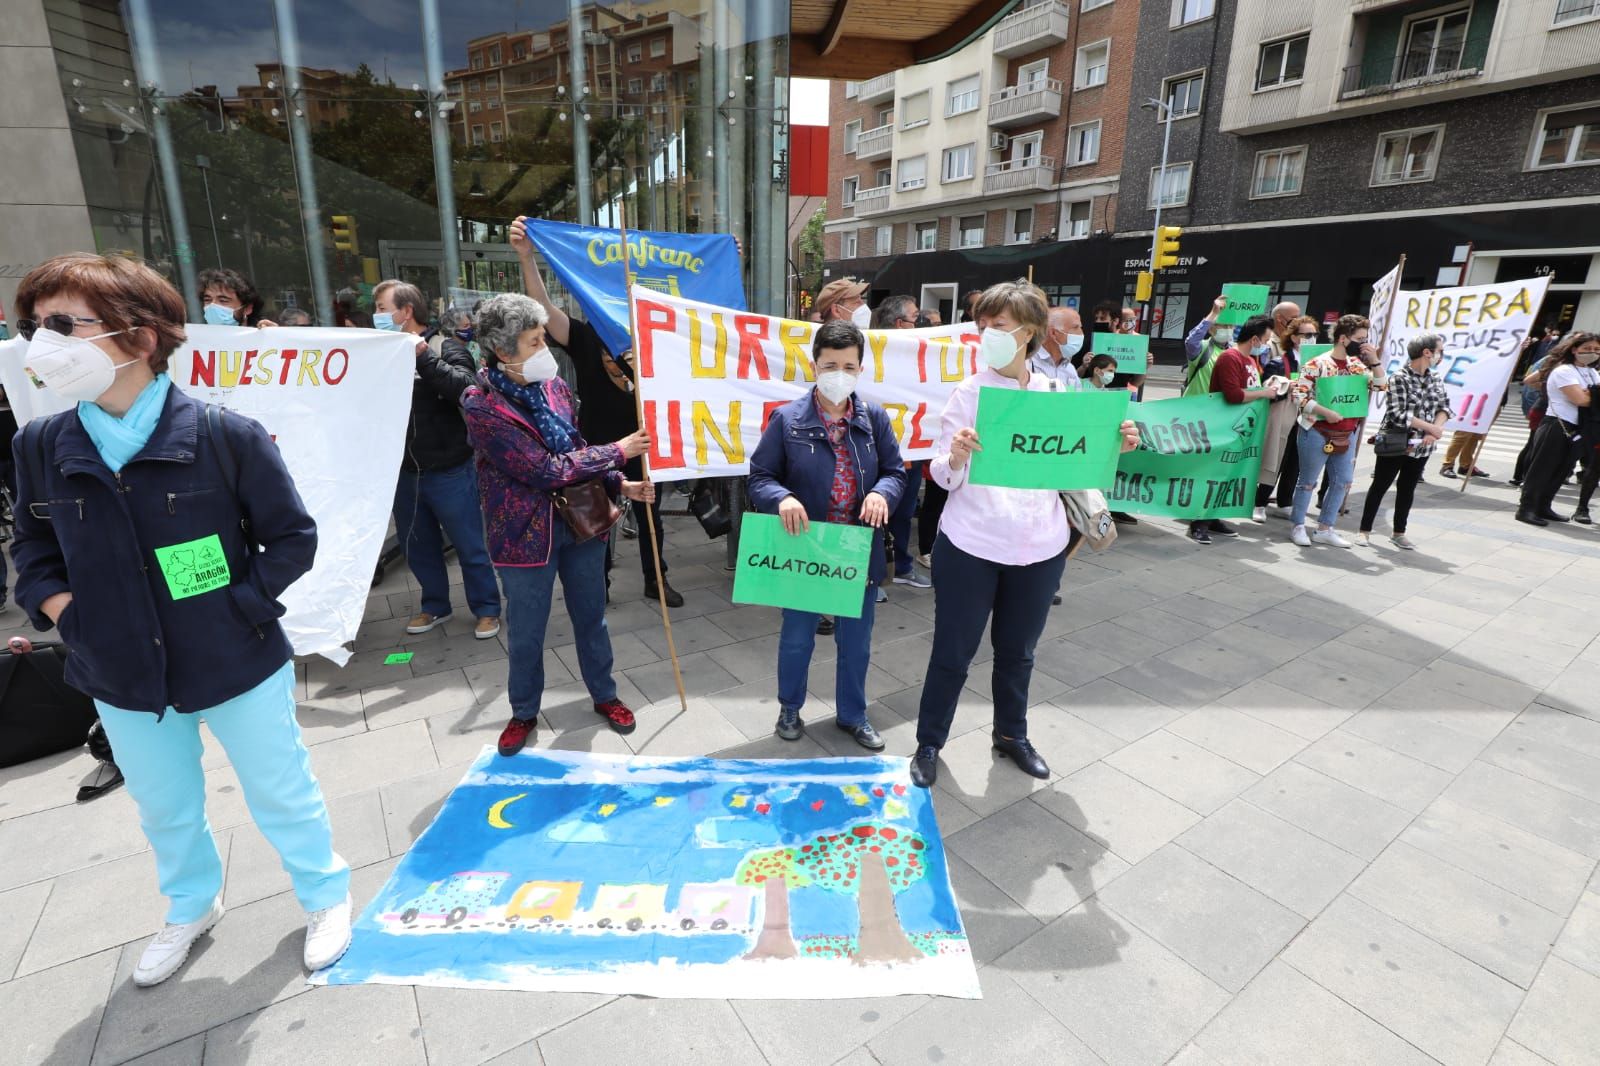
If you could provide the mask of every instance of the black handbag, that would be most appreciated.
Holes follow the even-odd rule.
[[[1384,428],[1373,436],[1373,450],[1376,457],[1403,457],[1409,453],[1409,435],[1407,431],[1390,428]]]
[[[688,508],[699,522],[703,530],[710,539],[716,539],[729,533],[732,528],[732,522],[712,482],[708,481],[700,481],[689,500]]]

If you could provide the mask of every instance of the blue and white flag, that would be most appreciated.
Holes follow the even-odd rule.
[[[526,220],[527,232],[534,245],[566,287],[575,295],[588,322],[594,327],[608,350],[615,355],[632,348],[620,230],[531,219]],[[732,237],[724,234],[686,234],[630,230],[628,236],[628,263],[638,285],[672,295],[739,310],[746,309],[737,247]]]

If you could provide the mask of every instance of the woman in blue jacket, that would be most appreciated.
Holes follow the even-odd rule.
[[[882,750],[884,743],[867,718],[865,689],[877,588],[884,575],[883,529],[904,490],[906,476],[890,420],[881,407],[854,395],[865,346],[863,332],[847,321],[821,325],[812,343],[816,387],[774,412],[751,459],[748,492],[756,510],[779,515],[790,535],[806,532],[811,521],[871,526],[875,532],[860,618],[837,618],[836,725],[869,750]],[[784,608],[779,645],[777,736],[796,741],[804,734],[799,712],[804,704],[819,614]]]
[[[272,440],[258,423],[199,403],[178,391],[165,371],[169,356],[184,339],[184,303],[175,289],[155,271],[132,259],[75,253],[50,259],[30,272],[16,293],[20,331],[30,342],[22,361],[31,375],[77,407],[25,426],[14,442],[19,485],[13,555],[18,571],[16,598],[40,631],[56,626],[70,650],[65,680],[93,698],[156,859],[160,889],[169,901],[166,926],[145,949],[132,975],[136,986],[157,985],[181,967],[192,945],[222,918],[223,867],[206,816],[199,724],[202,719],[229,755],[255,823],[277,850],[309,917],[303,960],[312,971],[334,963],[348,945],[350,932],[349,866],[333,850],[327,811],[296,721],[292,651],[279,623],[281,593],[313,566],[317,533]]]

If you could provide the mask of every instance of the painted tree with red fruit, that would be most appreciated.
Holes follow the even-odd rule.
[[[760,886],[764,897],[762,926],[758,939],[745,959],[794,958],[799,954],[793,939],[790,922],[789,889],[811,884],[811,877],[796,862],[796,848],[782,847],[753,852],[747,855],[735,872],[734,881],[741,886]]]
[[[925,957],[912,945],[899,920],[894,896],[926,876],[926,842],[921,836],[902,827],[868,821],[820,836],[795,850],[796,866],[808,874],[814,887],[857,897],[859,930],[854,960],[857,964],[905,962]]]

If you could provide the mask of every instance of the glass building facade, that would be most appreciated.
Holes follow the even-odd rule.
[[[788,3],[784,0],[653,0],[606,5],[568,0],[65,0],[43,0],[98,249],[130,251],[167,270],[200,315],[195,277],[208,266],[232,267],[253,280],[266,314],[300,306],[322,324],[368,324],[373,283],[392,276],[415,282],[440,307],[522,287],[518,261],[506,241],[516,215],[643,229],[732,233],[742,239],[746,285],[753,309],[781,311],[786,270]]]

